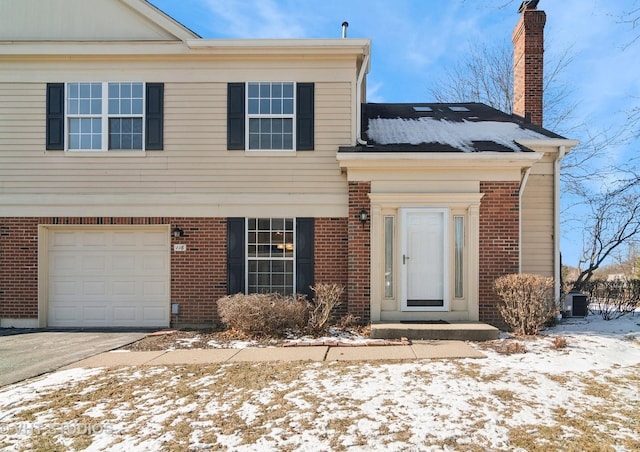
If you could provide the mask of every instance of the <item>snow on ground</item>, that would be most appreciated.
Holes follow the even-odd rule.
[[[0,389],[0,450],[51,449],[54,442],[71,450],[98,450],[225,449],[242,451],[317,450],[434,450],[640,450],[640,313],[607,322],[593,315],[585,319],[568,319],[534,339],[506,338],[488,344],[472,343],[488,356],[483,359],[332,363],[250,363],[201,366],[147,367],[100,370],[75,369],[56,372],[40,378]],[[527,353],[502,354],[497,351],[510,344],[520,344]],[[553,349],[555,338],[566,338],[567,347]]]

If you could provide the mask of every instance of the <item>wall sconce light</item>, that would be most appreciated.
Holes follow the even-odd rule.
[[[172,230],[172,234],[174,238],[179,238],[184,237],[184,231],[177,226],[175,226]]]
[[[369,215],[367,211],[363,208],[364,209],[361,209],[358,215],[359,220],[362,224],[364,227],[364,224],[368,221],[369,217]]]

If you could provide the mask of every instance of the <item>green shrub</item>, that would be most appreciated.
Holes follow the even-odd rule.
[[[499,310],[506,324],[511,327],[516,335],[536,335],[544,324],[556,316],[557,308],[553,294],[553,279],[534,274],[509,274],[496,279],[494,283],[495,291],[502,300],[499,306]]]
[[[302,330],[306,326],[309,316],[309,304],[303,296],[283,296],[277,293],[267,294],[239,294],[219,298],[217,303],[220,320],[229,327],[250,335],[273,337],[283,337],[289,332]]]

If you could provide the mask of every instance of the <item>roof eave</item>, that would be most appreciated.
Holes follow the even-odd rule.
[[[505,168],[528,168],[532,166],[543,157],[544,153],[538,152],[516,152],[512,153],[496,152],[468,153],[439,153],[435,152],[425,153],[409,153],[395,152],[391,153],[381,152],[372,153],[360,152],[353,153],[337,153],[337,159],[341,168],[358,167],[374,168],[380,166],[388,168],[400,168],[405,167],[418,168],[423,167],[431,169],[438,168],[466,167],[477,168],[481,167],[492,168],[500,167]]]
[[[551,138],[547,139],[519,139],[515,140],[517,143],[530,149],[534,149],[542,147],[565,147],[565,152],[569,152],[573,148],[579,145],[579,141],[575,140],[567,139],[562,139]]]

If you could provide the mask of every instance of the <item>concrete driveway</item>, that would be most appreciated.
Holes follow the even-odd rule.
[[[150,331],[80,330],[67,330],[61,331],[33,329],[0,329],[0,387],[56,370],[64,366],[100,353],[118,348],[136,341],[146,336]]]

